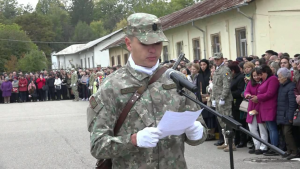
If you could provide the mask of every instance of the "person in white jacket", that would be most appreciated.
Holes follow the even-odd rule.
[[[61,98],[61,85],[62,81],[61,80],[58,76],[59,75],[55,75],[55,80],[54,84],[56,92],[55,96],[56,94],[56,100],[60,100]]]

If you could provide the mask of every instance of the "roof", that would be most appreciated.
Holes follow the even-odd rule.
[[[243,6],[248,5],[248,2],[254,1],[252,0],[204,0],[204,1],[197,3],[193,5],[160,18],[162,22],[163,28],[164,31],[182,25],[189,23],[193,21],[201,19],[229,10],[239,7]]]
[[[110,44],[103,49],[104,50],[114,47],[119,46],[125,43],[125,33],[124,36],[118,40]]]
[[[55,56],[64,55],[73,54],[78,53],[76,52],[85,46],[85,44],[74,44],[76,45],[72,45],[68,47],[57,53],[53,54]]]
[[[77,53],[83,51],[92,47],[107,39],[111,38],[112,36],[122,31],[122,29],[118,30],[102,37],[93,41],[91,41],[86,44],[78,44],[72,45],[53,55],[55,56],[64,55],[68,55]]]
[[[205,0],[175,12],[168,15],[166,15],[160,18],[162,22],[163,30],[165,31],[191,22],[194,21],[201,19],[233,9],[243,6],[248,5],[249,1],[250,2],[255,0]],[[124,45],[124,38],[122,38],[106,47],[105,49],[107,49],[121,45],[123,43]]]

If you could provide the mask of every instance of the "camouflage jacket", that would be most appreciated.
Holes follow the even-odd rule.
[[[77,73],[78,72],[74,71],[71,76],[71,85],[77,84],[78,78]]]
[[[217,103],[220,99],[224,99],[225,101],[226,102],[233,101],[233,97],[232,96],[230,87],[232,78],[230,69],[224,64],[219,67],[219,68],[215,70],[213,77],[213,81],[212,98],[213,96],[212,100],[215,100]]]
[[[195,146],[204,142],[207,134],[206,126],[201,116],[197,119],[203,124],[204,128],[203,137],[199,140],[194,141],[188,140],[185,134],[178,136],[169,136],[160,140],[155,148],[140,148],[131,144],[131,135],[147,127],[156,127],[166,110],[181,112],[188,111],[196,111],[201,108],[184,97],[177,94],[176,87],[171,80],[167,79],[165,73],[154,83],[148,86],[148,88],[132,108],[118,133],[112,133],[119,115],[129,99],[133,94],[137,87],[148,84],[149,75],[135,71],[128,62],[127,65],[118,70],[106,78],[99,88],[96,94],[93,95],[96,101],[96,106],[91,103],[86,113],[95,113],[95,118],[88,119],[88,128],[91,133],[90,138],[91,154],[97,159],[112,159],[114,169],[135,169],[140,168],[153,169],[157,168],[166,169],[183,169],[187,168],[184,156],[184,143]]]

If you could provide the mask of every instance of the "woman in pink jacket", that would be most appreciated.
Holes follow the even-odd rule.
[[[268,142],[268,133],[266,128],[263,122],[262,121],[261,114],[259,111],[259,103],[254,103],[253,101],[249,100],[248,110],[246,122],[248,123],[249,128],[250,132],[251,132],[256,135],[261,137],[264,141]],[[254,68],[251,73],[250,76],[250,81],[247,85],[244,95],[246,99],[251,99],[252,97],[257,95],[258,87],[260,86],[262,79],[262,72],[261,68]],[[257,155],[265,153],[267,150],[267,146],[265,145],[260,143],[260,142],[253,138],[254,145],[255,149],[253,149],[249,150],[250,155],[255,153]],[[259,134],[258,131],[258,127],[259,129]]]
[[[260,112],[262,121],[265,122],[270,136],[271,144],[275,146],[278,146],[279,139],[277,125],[276,121],[277,103],[278,90],[279,86],[279,82],[276,76],[274,76],[270,67],[266,65],[262,65],[262,82],[260,86],[258,88],[257,95],[252,97],[251,101],[255,103],[259,103],[259,108],[258,112],[259,114]],[[271,150],[263,154],[269,156],[278,155],[277,153]]]

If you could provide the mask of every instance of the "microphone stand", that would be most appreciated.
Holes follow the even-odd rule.
[[[216,111],[212,109],[206,105],[194,98],[185,93],[184,89],[183,91],[183,86],[180,85],[179,82],[175,82],[175,83],[177,87],[177,92],[182,96],[184,96],[189,99],[216,116],[222,119],[223,122],[226,123],[226,130],[225,135],[227,139],[228,137],[229,143],[230,165],[230,169],[234,169],[234,164],[233,151],[232,147],[234,135],[235,134],[234,130],[238,130],[242,132],[264,144],[271,149],[276,152],[283,156],[287,155],[286,154],[285,152],[275,146],[270,144],[267,142],[266,142],[259,137],[250,132],[244,128],[243,128],[241,123],[240,123],[228,116],[223,115]]]

